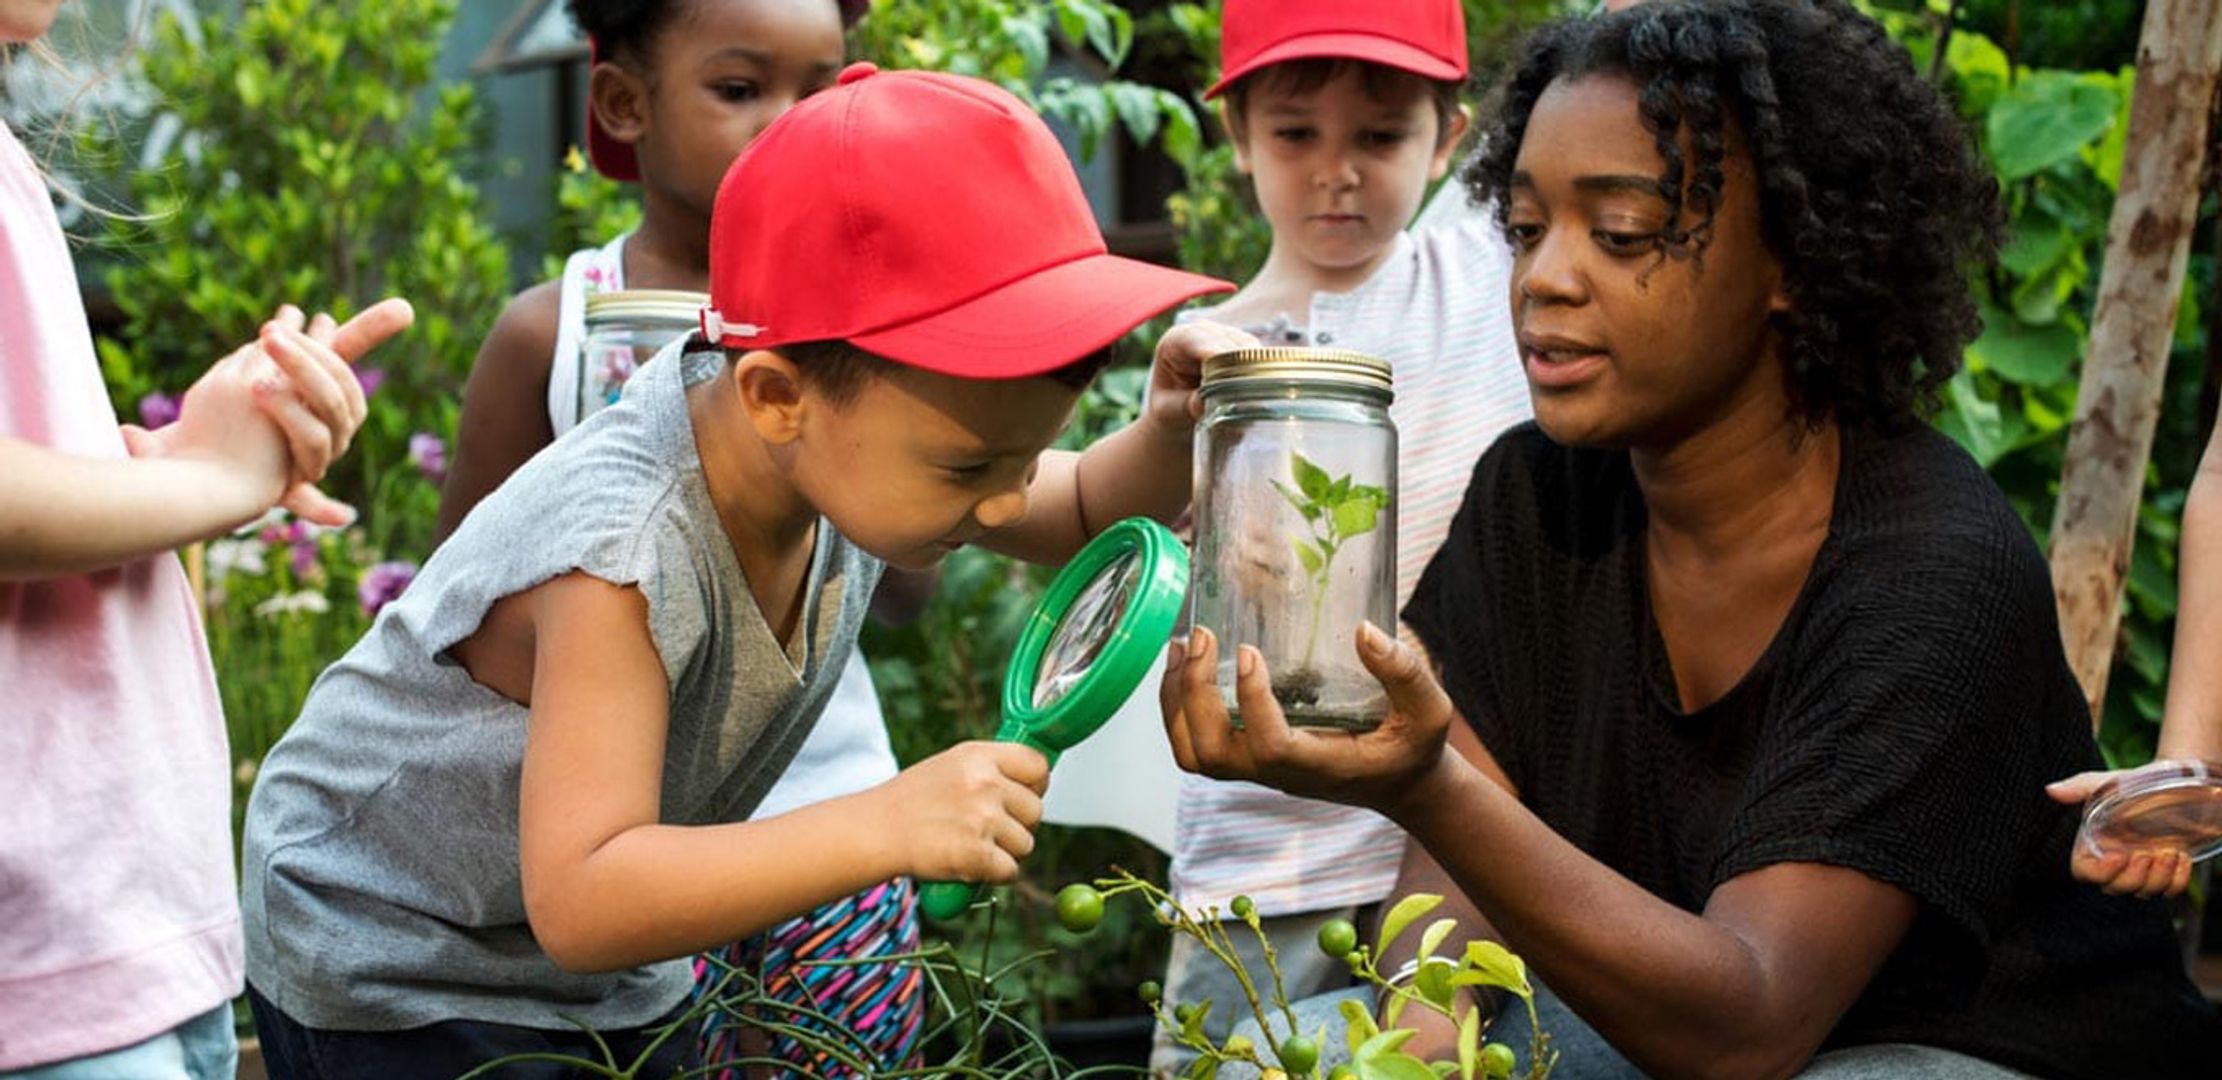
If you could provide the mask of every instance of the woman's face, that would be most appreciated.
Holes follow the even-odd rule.
[[[1740,408],[1789,408],[1771,315],[1788,307],[1779,261],[1763,241],[1754,170],[1737,131],[1728,132],[1722,195],[1704,247],[1684,256],[1665,252],[1668,228],[1692,229],[1702,216],[1686,207],[1680,222],[1670,222],[1656,182],[1666,169],[1652,136],[1639,119],[1637,89],[1625,76],[1595,75],[1555,81],[1538,99],[1522,139],[1507,197],[1508,228],[1515,251],[1511,303],[1538,423],[1554,440],[1571,446],[1661,447],[1680,442]]]

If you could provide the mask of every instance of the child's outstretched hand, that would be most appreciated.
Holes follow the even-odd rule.
[[[1194,628],[1185,647],[1176,642],[1170,651],[1160,694],[1166,729],[1176,762],[1185,770],[1216,778],[1254,781],[1288,792],[1387,812],[1415,792],[1446,756],[1445,741],[1454,708],[1418,649],[1366,623],[1358,630],[1357,651],[1362,662],[1387,691],[1392,711],[1375,730],[1364,732],[1290,727],[1271,690],[1271,677],[1259,652],[1243,645],[1238,656],[1237,693],[1243,727],[1233,728],[1217,684],[1219,642],[1207,628]]]
[[[243,507],[247,519],[276,504],[306,520],[335,527],[352,521],[354,512],[314,487],[334,460],[344,454],[368,410],[351,363],[411,324],[414,311],[398,297],[376,304],[342,325],[321,313],[312,320],[288,304],[262,329],[257,339],[220,361],[185,393],[177,423],[153,432],[129,424],[122,428],[127,448],[134,457],[169,457],[207,462],[215,495]]]
[[[962,743],[914,765],[874,790],[883,819],[871,825],[901,845],[901,871],[920,879],[999,883],[1016,879],[1020,860],[1032,851],[1049,775],[1047,758],[1031,748],[1009,743],[977,741]]]
[[[1184,433],[1191,431],[1202,414],[1200,387],[1202,362],[1210,356],[1235,349],[1256,347],[1262,344],[1252,335],[1234,327],[1205,320],[1196,320],[1172,328],[1160,339],[1154,357],[1145,420]]]
[[[2194,863],[2186,851],[2166,849],[2117,850],[2098,855],[2080,841],[2072,846],[2070,870],[2076,880],[2100,886],[2107,894],[2134,895],[2143,898],[2181,895],[2187,888]],[[2056,801],[2070,805],[2084,805],[2102,785],[2133,770],[2088,771],[2048,785],[2045,791]]]

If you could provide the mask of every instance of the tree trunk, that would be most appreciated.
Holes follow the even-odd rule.
[[[2100,721],[2108,671],[2115,648],[2124,585],[2196,215],[2206,152],[2206,127],[2222,56],[2222,0],[2151,0],[2142,29],[2123,174],[2111,217],[2106,254],[2051,540],[2051,564],[2066,653],[2091,705],[2094,726]]]

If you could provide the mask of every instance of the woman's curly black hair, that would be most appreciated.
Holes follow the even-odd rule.
[[[1969,271],[1994,258],[2000,234],[1999,187],[1944,95],[1917,75],[1906,52],[1846,0],[1655,0],[1607,15],[1552,24],[1533,37],[1500,93],[1493,128],[1465,178],[1477,200],[1492,200],[1503,224],[1514,164],[1534,106],[1553,80],[1597,74],[1625,76],[1638,87],[1640,114],[1666,164],[1658,188],[1674,221],[1687,205],[1699,224],[1667,241],[1672,256],[1701,253],[1723,190],[1722,158],[1735,131],[1754,162],[1764,239],[1782,263],[1792,310],[1781,317],[1792,403],[1810,423],[1897,425],[1919,418],[1960,364],[1963,347],[1982,327],[1970,294]]]

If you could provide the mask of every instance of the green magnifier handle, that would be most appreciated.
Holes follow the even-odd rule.
[[[1169,529],[1143,517],[1118,522],[1088,543],[1052,582],[1021,632],[1002,686],[1002,724],[995,740],[1029,746],[1043,753],[1054,766],[1059,754],[1090,736],[1114,714],[1153,669],[1176,624],[1188,583],[1187,551]],[[920,910],[933,919],[953,918],[972,906],[977,887],[959,882],[927,882],[920,889]]]
[[[919,890],[920,909],[927,917],[939,921],[951,919],[963,914],[977,900],[979,885],[953,881],[935,881],[922,884]],[[1024,728],[1007,722],[997,734],[994,741],[1026,745],[1042,752],[1053,768],[1058,758],[1058,750],[1043,746],[1028,738]]]

